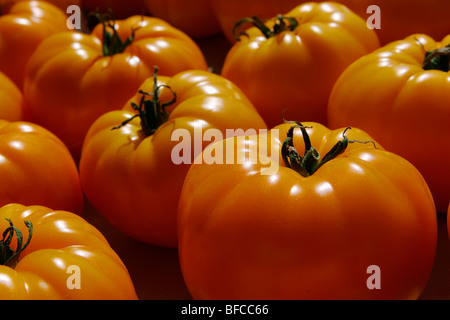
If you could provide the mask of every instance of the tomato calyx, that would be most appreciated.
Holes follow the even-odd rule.
[[[119,35],[116,28],[116,22],[114,16],[111,11],[109,15],[97,12],[95,15],[99,22],[102,23],[103,27],[102,41],[103,57],[112,56],[124,52],[127,47],[133,42],[135,35],[135,31],[139,28],[132,29],[131,34],[124,42]]]
[[[290,127],[287,133],[287,137],[284,141],[281,149],[281,153],[285,166],[294,170],[304,177],[308,177],[312,175],[322,166],[326,163],[334,159],[345,151],[349,143],[359,142],[360,143],[373,143],[376,149],[376,144],[372,141],[349,140],[345,134],[352,127],[347,127],[342,134],[343,139],[337,142],[329,152],[321,159],[318,150],[311,145],[310,137],[306,129],[311,127],[305,127],[299,122],[286,121],[286,123],[294,123],[296,124]],[[303,156],[300,155],[294,146],[293,139],[293,132],[297,127],[301,130],[305,148],[305,152]]]
[[[139,89],[139,92],[142,96],[139,105],[135,103],[131,103],[132,108],[137,111],[137,114],[124,121],[118,126],[112,128],[112,130],[118,129],[127,124],[138,116],[141,120],[141,127],[145,135],[149,136],[155,133],[158,128],[164,123],[168,121],[169,114],[166,108],[176,102],[177,97],[176,93],[168,85],[157,85],[157,77],[158,67],[154,66],[154,79],[153,92],[149,93]],[[159,90],[164,87],[167,88],[172,92],[173,99],[167,102],[162,103],[159,98]],[[152,99],[147,99],[147,97],[152,97]]]
[[[19,258],[20,254],[23,252],[30,242],[32,237],[33,232],[33,228],[32,223],[28,221],[24,221],[24,222],[28,229],[29,234],[28,238],[24,244],[23,241],[23,235],[21,231],[15,227],[10,219],[6,219],[10,225],[3,233],[3,238],[0,242],[0,265],[4,265],[13,268],[17,265]],[[17,247],[15,251],[10,247],[11,242],[15,234],[16,235]]]
[[[425,52],[425,58],[422,66],[424,70],[438,70],[446,72],[450,71],[450,44],[445,47],[430,51]]]
[[[251,18],[246,18],[242,19],[235,24],[233,28],[233,34],[236,41],[240,41],[241,36],[249,36],[245,31],[239,31],[242,24],[246,23],[250,23],[261,31],[264,36],[268,39],[285,31],[294,31],[298,26],[297,20],[293,17],[288,17],[278,14],[276,18],[274,24],[273,29],[271,29],[265,25],[264,21],[263,21],[256,16],[252,16]]]

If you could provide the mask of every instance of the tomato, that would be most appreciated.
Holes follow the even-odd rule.
[[[125,266],[119,257],[109,245],[104,236],[93,226],[77,215],[70,212],[54,210],[41,206],[25,206],[18,204],[10,204],[0,208],[0,231],[7,231],[0,243],[1,252],[9,251],[6,257],[0,256],[0,299],[37,300],[46,300],[55,299],[74,300],[137,299],[133,284]],[[22,239],[22,243],[17,250],[19,256],[11,257],[17,247],[13,244]]]
[[[19,88],[5,75],[0,71],[0,119],[11,121],[18,121],[22,119],[23,95]]]
[[[185,34],[159,19],[150,17],[134,16],[124,20],[107,21],[98,24],[90,35],[72,32],[60,33],[46,39],[33,55],[27,68],[24,94],[27,108],[30,114],[30,120],[49,129],[65,142],[76,159],[78,159],[84,137],[91,124],[101,115],[108,111],[121,108],[128,99],[133,96],[143,81],[152,75],[154,65],[158,66],[162,75],[173,75],[183,70],[198,69],[206,70],[207,66],[203,55],[198,46]]]
[[[447,0],[434,0],[425,2],[422,0],[337,0],[345,5],[365,19],[369,19],[374,12],[367,9],[373,5],[379,6],[380,12],[380,28],[376,30],[378,37],[383,45],[393,41],[402,39],[413,33],[424,33],[436,38],[441,39],[449,32],[448,21],[448,13],[450,10],[450,2]]]
[[[193,0],[189,1],[179,0],[143,0],[149,13],[155,16],[167,21],[176,27],[182,30],[194,38],[203,37],[215,35],[220,33],[220,29],[219,24],[213,10],[212,4],[213,0]]]
[[[74,161],[65,145],[52,133],[36,124],[24,122],[10,122],[0,119],[0,206],[13,202],[29,205],[42,205],[81,214],[83,207],[83,196],[78,171]]]
[[[253,106],[237,87],[227,80],[215,74],[204,71],[194,70],[179,73],[172,77],[159,76],[157,80],[150,78],[143,83],[139,91],[121,111],[114,111],[104,114],[91,127],[84,142],[80,164],[80,177],[86,196],[99,213],[120,231],[138,240],[160,246],[177,247],[176,219],[178,198],[187,170],[197,154],[212,140],[221,139],[218,134],[206,137],[208,130],[217,132],[223,136],[230,134],[229,130],[242,128],[244,134],[250,129],[266,129],[265,124]],[[153,95],[154,100],[150,99],[148,94]]]
[[[13,4],[8,10],[3,10],[3,14],[0,18],[0,71],[4,73],[22,90],[24,78],[25,67],[30,57],[39,44],[46,38],[54,33],[67,31],[67,18],[65,13],[50,3],[37,1],[24,1]]]
[[[430,191],[419,171],[403,158],[385,150],[365,132],[355,128],[330,130],[318,123],[305,122],[296,124],[287,123],[277,126],[266,135],[258,135],[250,144],[265,145],[269,140],[269,147],[263,152],[246,147],[249,142],[235,138],[222,141],[207,147],[203,153],[230,144],[237,150],[249,149],[238,157],[227,152],[222,164],[193,164],[186,177],[179,201],[178,218],[180,266],[184,279],[193,299],[416,299],[427,284],[434,260],[437,241],[437,219]],[[269,171],[267,157],[271,153],[270,167],[280,159],[277,169]],[[242,156],[254,160],[237,162]]]
[[[282,121],[282,111],[286,109],[289,116],[296,119],[326,123],[326,109],[329,94],[334,83],[342,71],[355,60],[378,47],[378,40],[374,31],[367,28],[366,22],[342,5],[335,3],[307,3],[297,7],[284,15],[295,19],[279,18],[266,23],[265,37],[259,28],[253,27],[246,31],[247,36],[241,36],[239,41],[231,48],[225,59],[221,75],[237,84],[258,110],[270,128]]]
[[[450,199],[450,191],[447,186],[450,179],[450,170],[446,170],[447,166],[446,158],[450,157],[450,149],[441,144],[450,138],[450,128],[447,123],[450,118],[450,91],[448,53],[441,56],[443,70],[432,64],[424,65],[427,53],[450,44],[450,35],[439,42],[427,36],[418,34],[389,44],[355,62],[341,75],[334,87],[329,102],[328,117],[329,125],[335,128],[346,124],[358,127],[366,131],[381,143],[386,149],[394,151],[417,167],[425,178],[432,192],[438,212],[445,212]],[[430,62],[439,62],[436,58]]]
[[[140,15],[145,13],[144,1],[142,0],[125,1],[121,0],[82,0],[82,5],[85,11],[89,13],[94,12],[98,10],[101,12],[106,13],[111,10],[116,18],[123,19],[133,15]]]
[[[214,0],[212,3],[216,17],[220,25],[221,31],[230,43],[234,43],[235,39],[233,33],[233,28],[235,24],[243,18],[256,15],[261,19],[268,19],[274,17],[278,14],[287,12],[299,5],[300,1],[296,0],[280,0],[276,1],[268,0]]]

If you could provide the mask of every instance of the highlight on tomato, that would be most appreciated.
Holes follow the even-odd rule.
[[[181,72],[171,77],[157,75],[157,68],[153,77],[146,80],[122,110],[109,112],[99,117],[89,129],[83,146],[79,169],[80,177],[86,196],[95,209],[120,231],[129,236],[144,242],[167,247],[177,247],[177,233],[176,220],[178,199],[187,170],[194,159],[209,143],[216,140],[218,136],[206,136],[209,129],[219,132],[224,138],[231,129],[233,134],[246,135],[249,129],[259,130],[268,128],[254,107],[247,98],[234,84],[220,76],[206,71],[194,70]]]
[[[242,90],[257,109],[270,129],[281,121],[282,110],[288,109],[293,118],[326,124],[326,113],[328,98],[334,83],[342,71],[357,59],[379,47],[378,39],[374,30],[367,28],[366,21],[341,4],[332,2],[308,2],[300,5],[288,12],[265,22],[261,21],[257,16],[243,20],[236,25],[235,34],[238,40],[229,51],[225,59],[221,75],[232,81]],[[254,24],[251,28],[244,30],[247,23]]]
[[[161,75],[173,75],[184,70],[198,69],[207,70],[207,65],[202,52],[193,40],[184,33],[161,20],[153,17],[133,16],[123,20],[109,20],[107,16],[99,15],[100,22],[90,34],[75,32],[58,33],[45,39],[33,54],[26,69],[24,94],[29,120],[47,128],[58,136],[70,149],[75,159],[79,160],[82,143],[91,124],[101,115],[108,111],[119,109],[136,91],[144,80],[152,76],[154,64],[158,66]]]
[[[0,21],[0,71],[4,73],[14,82],[16,86],[22,90],[23,86],[25,67],[32,54],[41,42],[49,36],[56,33],[68,31],[66,13],[56,6],[46,1],[3,1],[0,5],[1,12]]]
[[[66,210],[81,215],[83,208],[83,195],[77,167],[67,147],[53,134],[42,127],[32,123],[20,121],[12,122],[0,119],[0,207],[13,202],[25,205],[39,205],[48,206],[60,210]]]
[[[3,236],[0,240],[0,299],[5,300],[133,300],[137,299],[134,286],[126,267],[120,258],[110,246],[105,237],[93,226],[79,216],[70,212],[57,210],[42,206],[26,206],[13,203],[0,207],[0,230]]]
[[[376,139],[387,149],[393,151],[411,162],[423,175],[432,192],[438,212],[446,212],[450,197],[448,182],[450,178],[450,170],[445,170],[448,166],[446,159],[450,156],[450,149],[444,146],[443,142],[450,138],[450,128],[447,123],[450,118],[450,84],[449,79],[450,35],[439,41],[422,34],[414,34],[404,39],[392,42],[357,61],[344,71],[333,88],[328,107],[328,120],[330,127],[336,128],[346,124],[363,129]]]
[[[331,130],[316,122],[286,122],[257,137],[268,144],[268,153],[249,147],[249,142],[232,138],[208,146],[203,153],[209,153],[220,145],[236,144],[235,150],[248,150],[240,155],[225,153],[222,163],[206,164],[192,164],[186,177],[181,194],[178,208],[179,256],[182,274],[188,289],[194,299],[283,299],[287,300],[362,299],[417,299],[427,284],[434,263],[437,241],[437,219],[430,190],[419,171],[407,160],[385,149],[365,132],[354,127]],[[268,174],[267,155],[273,153],[272,162],[279,158],[279,170]],[[232,161],[238,157],[242,160],[239,165]]]

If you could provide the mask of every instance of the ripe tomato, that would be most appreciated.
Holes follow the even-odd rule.
[[[342,3],[367,20],[374,12],[368,10],[369,6],[375,5],[380,8],[380,28],[376,30],[380,40],[383,45],[393,41],[402,39],[413,33],[424,33],[441,40],[449,31],[448,14],[450,10],[450,1],[446,0],[434,0],[425,2],[422,0],[337,0]]]
[[[450,44],[450,35],[439,42],[427,36],[418,34],[399,41],[393,42],[357,61],[342,73],[334,87],[329,101],[328,114],[329,125],[335,128],[346,124],[361,128],[370,134],[389,150],[393,150],[416,166],[425,178],[433,194],[438,212],[446,212],[450,198],[450,191],[447,184],[450,179],[450,170],[442,169],[447,167],[447,159],[450,155],[450,149],[443,146],[442,142],[450,138],[450,128],[447,123],[450,118],[450,98],[449,65],[448,58],[450,54],[444,47]],[[426,63],[428,53],[434,52],[431,57],[438,54],[437,48],[447,53]]]
[[[186,177],[179,201],[178,218],[180,264],[185,282],[194,299],[412,299],[416,299],[427,284],[434,260],[437,241],[437,220],[430,191],[420,173],[406,160],[384,149],[364,132],[355,128],[330,130],[317,123],[303,123],[304,126],[280,125],[271,130],[267,136],[259,135],[249,145],[270,142],[269,153],[247,147],[249,143],[235,138],[226,140],[207,147],[204,152],[208,153],[219,145],[235,144],[235,150],[249,149],[240,155],[254,160],[231,164],[193,164]],[[278,170],[270,172],[265,160],[270,152],[272,164],[280,157]],[[235,154],[226,153],[226,160],[237,160]],[[378,267],[378,275],[370,272]]]
[[[281,121],[283,109],[287,109],[290,117],[307,121],[326,123],[326,110],[329,94],[334,83],[342,71],[358,58],[378,48],[378,40],[374,31],[367,28],[365,21],[342,5],[329,3],[307,3],[297,7],[284,16],[296,19],[274,19],[266,23],[265,37],[259,28],[253,27],[246,31],[247,37],[241,36],[240,41],[234,44],[225,59],[221,75],[237,84],[258,110],[270,128]]]
[[[67,31],[67,18],[65,13],[57,7],[49,3],[42,1],[24,1],[12,4],[8,9],[4,8],[0,21],[0,71],[4,72],[21,90],[23,85],[25,67],[30,57],[39,44],[46,38],[54,33]]]
[[[22,119],[23,97],[22,93],[19,89],[7,76],[0,72],[0,119],[10,121],[18,121]]]
[[[159,76],[157,81],[151,78],[144,82],[139,91],[152,94],[154,99],[147,98],[148,94],[138,93],[125,106],[125,110],[109,112],[100,117],[91,127],[86,137],[80,162],[80,176],[86,196],[96,209],[119,230],[132,237],[145,242],[170,247],[177,247],[176,217],[178,198],[187,170],[197,154],[209,143],[202,133],[214,129],[224,136],[232,129],[263,129],[267,127],[255,109],[239,89],[230,82],[216,74],[204,71],[195,70],[182,72],[172,77]],[[188,144],[186,148],[177,149],[184,144]],[[129,106],[133,103],[135,111]],[[110,130],[115,127],[121,127],[114,130]]]
[[[150,14],[165,20],[193,37],[202,37],[214,35],[220,33],[220,28],[212,7],[212,0],[193,0],[189,1],[181,0],[143,0]]]
[[[72,32],[60,33],[46,39],[33,55],[27,68],[24,93],[27,108],[30,114],[30,120],[49,129],[65,142],[76,159],[78,159],[84,137],[91,124],[101,115],[108,111],[121,108],[128,99],[133,96],[143,81],[152,75],[154,65],[158,66],[162,75],[173,75],[183,70],[196,69],[208,69],[204,57],[198,46],[185,34],[159,19],[148,17],[134,16],[124,20],[106,21],[97,25],[90,35]]]
[[[65,145],[53,134],[38,125],[24,122],[10,122],[0,119],[0,206],[14,202],[26,205],[42,205],[81,214],[83,206],[83,196],[77,168],[74,161]]]
[[[10,204],[0,208],[0,231],[7,231],[0,243],[0,249],[8,255],[0,257],[0,299],[39,300],[62,299],[66,300],[127,299],[137,299],[134,287],[125,265],[109,245],[104,236],[94,227],[77,215],[66,211],[57,211],[41,206],[31,206],[27,207],[19,204]],[[23,242],[16,251],[13,243],[21,241]],[[18,250],[19,256],[12,257]]]

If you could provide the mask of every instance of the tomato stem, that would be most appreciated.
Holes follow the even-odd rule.
[[[450,44],[445,47],[430,51],[425,52],[425,58],[423,64],[423,70],[438,70],[446,72],[450,71]]]
[[[27,241],[23,244],[23,236],[21,231],[15,227],[10,219],[6,219],[10,225],[3,233],[3,238],[0,242],[0,265],[4,265],[13,268],[17,265],[19,258],[20,254],[23,252],[30,242],[32,237],[33,229],[32,223],[28,221],[24,221],[24,222],[28,229],[29,235]],[[17,247],[15,252],[10,246],[12,240],[14,236],[16,233]]]
[[[334,159],[345,151],[349,143],[359,142],[360,143],[373,143],[376,149],[376,144],[372,141],[349,140],[345,134],[351,127],[346,128],[343,133],[343,139],[337,142],[329,152],[321,159],[318,150],[311,145],[310,137],[306,129],[311,127],[304,127],[301,122],[285,121],[287,123],[294,123],[296,124],[290,127],[287,133],[287,137],[284,141],[281,150],[282,158],[286,166],[287,167],[293,169],[304,177],[308,177],[315,173],[318,169],[326,163]],[[293,133],[296,128],[301,129],[305,147],[305,151],[303,157],[298,153],[293,143]]]
[[[239,30],[244,23],[250,23],[254,26],[258,28],[267,39],[272,37],[285,31],[294,31],[298,26],[297,20],[293,17],[287,17],[280,14],[275,18],[275,23],[272,30],[260,19],[256,16],[249,18],[244,18],[239,21],[234,25],[233,30],[233,34],[236,41],[240,41],[241,36],[248,36],[248,34],[244,31]],[[286,20],[288,23],[287,25]]]
[[[169,86],[163,85],[158,85],[157,78],[158,67],[154,66],[153,87],[153,92],[149,93],[142,90],[138,91],[142,96],[139,105],[131,103],[132,108],[137,111],[137,114],[124,121],[118,126],[111,129],[118,129],[127,124],[138,116],[141,120],[141,126],[144,133],[148,136],[152,135],[162,124],[168,121],[169,115],[166,108],[176,102],[177,97],[176,93]],[[160,93],[159,92],[162,87],[168,88],[171,92],[174,98],[168,102],[162,103],[159,98]],[[151,99],[147,99],[147,97],[154,97]]]
[[[94,14],[103,26],[102,45],[103,43],[103,56],[112,56],[116,54],[121,53],[133,42],[135,35],[135,31],[138,29],[132,29],[131,34],[124,42],[120,37],[117,31],[115,19],[111,9],[109,9],[109,14],[104,14],[97,12]],[[108,31],[112,29],[112,32]]]

